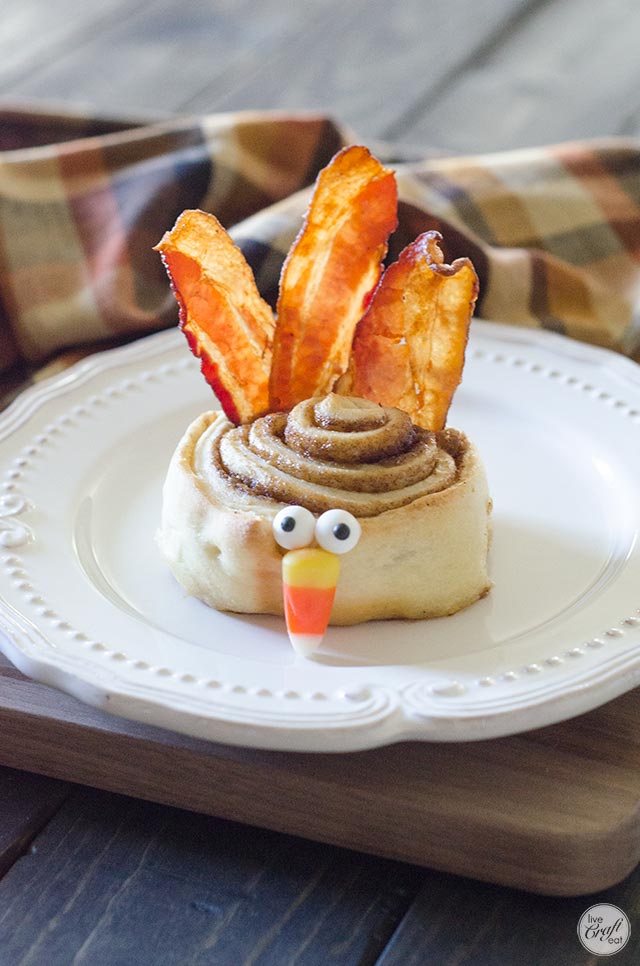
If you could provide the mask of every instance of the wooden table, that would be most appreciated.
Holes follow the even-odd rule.
[[[59,700],[53,691],[26,682],[4,662],[0,668],[2,706],[13,700],[24,722],[22,755],[0,757],[16,768],[0,768],[0,966],[27,964],[111,966],[338,964],[497,966],[575,966],[597,962],[576,940],[577,919],[590,903],[604,899],[622,907],[632,921],[632,940],[612,963],[633,963],[640,959],[640,873],[634,872],[617,887],[587,898],[545,898],[113,793],[95,763],[127,752],[116,726],[96,725],[91,713],[72,701],[68,713],[78,721],[77,744],[61,750],[53,735],[49,762],[29,741],[28,713]],[[13,100],[52,100],[117,116],[255,108],[318,108],[332,112],[371,145],[380,138],[452,152],[478,152],[606,134],[636,135],[640,127],[638,38],[640,7],[632,0],[452,0],[446,5],[423,0],[350,0],[302,0],[298,3],[245,0],[109,0],[81,5],[71,0],[4,0],[0,46],[0,95]],[[546,731],[537,741],[586,749],[594,717]],[[61,761],[89,761],[92,741],[95,762],[69,784]],[[613,713],[629,716],[639,703],[634,694]],[[142,776],[134,794],[171,802],[145,786]]]

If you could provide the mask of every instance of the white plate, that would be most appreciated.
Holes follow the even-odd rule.
[[[294,657],[280,619],[222,615],[183,595],[161,560],[154,545],[164,473],[173,448],[191,418],[211,405],[212,397],[179,332],[162,333],[125,348],[103,353],[21,396],[0,421],[0,464],[3,468],[0,502],[1,648],[23,672],[118,714],[212,740],[285,750],[348,751],[406,739],[464,740],[494,737],[540,726],[584,712],[635,686],[640,680],[640,368],[621,357],[548,334],[474,321],[464,378],[449,419],[475,439],[485,460],[495,506],[491,572],[495,585],[490,596],[454,617],[422,622],[379,622],[329,630],[322,652],[312,661]]]

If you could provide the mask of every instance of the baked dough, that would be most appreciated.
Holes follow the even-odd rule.
[[[172,457],[164,488],[159,546],[175,576],[187,593],[222,611],[283,614],[281,560],[284,552],[277,544],[272,531],[273,517],[285,505],[299,504],[317,514],[339,506],[357,517],[363,529],[360,543],[341,558],[341,569],[330,623],[347,624],[382,618],[426,618],[452,614],[486,594],[491,586],[487,572],[490,502],[484,470],[474,445],[461,433],[450,428],[435,434],[413,425],[405,413],[364,400],[332,394],[300,403],[288,414],[274,413],[237,428],[220,412],[206,412],[190,425]]]

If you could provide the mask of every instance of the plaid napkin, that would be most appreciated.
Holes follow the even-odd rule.
[[[251,264],[264,297],[274,301],[283,257],[297,232],[315,175],[342,145],[358,139],[325,116],[270,113],[225,114],[157,122],[90,118],[16,109],[0,110],[0,365],[5,387],[15,390],[42,373],[47,375],[88,352],[176,323],[176,307],[154,245],[185,207],[199,207],[213,212],[229,228]],[[437,228],[442,232],[447,260],[469,254],[481,279],[477,315],[518,325],[547,328],[640,358],[640,146],[633,141],[612,139],[472,157],[399,157],[389,145],[370,145],[377,157],[396,168],[400,192],[400,226],[391,243],[390,258],[422,231]]]

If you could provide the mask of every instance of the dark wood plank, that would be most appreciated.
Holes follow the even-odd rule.
[[[478,0],[471,17],[466,0],[455,0],[439,13],[421,0],[392,4],[385,0],[308,0],[304,4],[284,6],[277,0],[243,0],[213,7],[198,0],[187,0],[178,7],[174,0],[157,0],[140,6],[131,0],[119,17],[106,13],[93,31],[69,18],[68,34],[53,40],[51,48],[41,51],[29,37],[20,62],[20,29],[30,27],[14,14],[10,58],[18,63],[5,76],[0,69],[0,91],[6,95],[68,99],[86,102],[105,112],[142,110],[202,112],[243,109],[320,109],[331,113],[354,128],[359,138],[397,137],[430,107],[477,55],[499,43],[530,9],[548,0]]]
[[[303,5],[284,5],[278,0],[242,0],[213,4],[200,0],[186,0],[179,4],[172,0],[155,0],[142,4],[129,0],[127,15],[109,22],[50,56],[44,57],[41,64],[28,53],[24,59],[31,69],[18,79],[3,85],[0,72],[0,92],[20,97],[51,97],[86,102],[96,109],[109,112],[151,109],[160,112],[176,111],[207,84],[212,84],[220,91],[225,90],[230,72],[254,71],[274,45],[286,47],[292,34],[303,31],[307,16],[331,19],[340,5],[339,0],[311,0]],[[45,4],[49,0],[36,0],[36,5]]]
[[[466,0],[454,0],[439,12],[419,0],[390,5],[386,0],[309,0],[305,4],[284,6],[277,0],[244,0],[212,6],[200,0],[154,0],[144,4],[129,0],[111,0],[97,8],[85,5],[70,17],[44,0],[24,4],[9,0],[0,45],[0,92],[6,96],[56,98],[85,103],[109,113],[149,110],[156,112],[269,108],[326,110],[346,122],[363,140],[383,137],[433,145],[447,151],[474,152],[638,130],[637,92],[640,75],[634,40],[640,25],[640,9],[634,0],[612,0],[608,5],[594,5],[592,0],[478,0],[471,15]]]
[[[640,788],[640,689],[580,718],[526,735],[480,743],[450,744],[411,743],[350,755],[287,754],[221,746],[127,721],[93,709],[13,672],[0,672],[0,763],[56,777],[413,863],[540,892],[563,895],[585,893],[611,885],[630,873],[640,858],[639,814]]]
[[[387,127],[386,136],[404,136],[417,141],[426,140],[454,152],[473,153],[630,132],[633,128],[633,111],[637,111],[640,64],[637,54],[637,39],[640,28],[640,6],[633,0],[611,0],[605,5],[586,0],[548,0],[530,4],[525,16],[514,22],[510,30],[478,53],[432,97],[428,85],[398,126]]]
[[[376,966],[422,966],[433,963],[439,966],[578,966],[595,966],[603,961],[622,966],[636,966],[640,959],[640,873],[636,872],[616,888],[587,897],[568,899],[553,899],[485,885],[467,880],[427,873],[419,894]],[[582,947],[577,937],[577,926],[582,913],[597,902],[613,903],[627,914],[631,927],[630,939],[625,948],[609,958],[596,957]]]
[[[16,860],[29,846],[30,842],[60,806],[68,794],[69,786],[64,783],[7,768],[0,768],[0,877],[4,874]]]
[[[32,73],[45,69],[70,50],[79,48],[88,37],[104,34],[112,24],[125,21],[132,10],[141,5],[133,0],[104,0],[99,5],[89,4],[78,4],[73,0],[58,0],[54,3],[36,1],[26,3],[22,0],[3,0],[2,11],[2,30],[0,34],[0,85],[18,84]]]
[[[635,96],[632,95],[627,98],[627,103],[617,127],[616,133],[621,136],[625,136],[635,137],[640,136],[640,105],[637,101]]]
[[[344,966],[374,962],[418,888],[419,874],[410,867],[199,816],[106,794],[79,789],[35,842],[35,847],[0,882],[0,944],[2,966],[46,962],[50,966],[69,966],[69,962],[105,966],[182,966],[194,964],[281,966],[286,963],[308,964],[335,963]]]
[[[404,137],[403,125],[397,123],[414,103],[418,95],[427,99],[447,84],[449,78],[453,76],[508,23],[539,0],[476,0],[472,13],[466,0],[454,0],[441,9],[421,0],[406,0],[399,4],[381,0],[353,0],[339,5],[329,16],[314,20],[310,15],[302,28],[257,58],[254,63],[238,62],[227,76],[224,85],[210,80],[197,95],[185,101],[185,108],[195,111],[277,107],[287,109],[315,108],[326,111],[353,127],[358,138],[385,137],[393,127],[395,136]],[[429,135],[425,143],[434,143]]]

